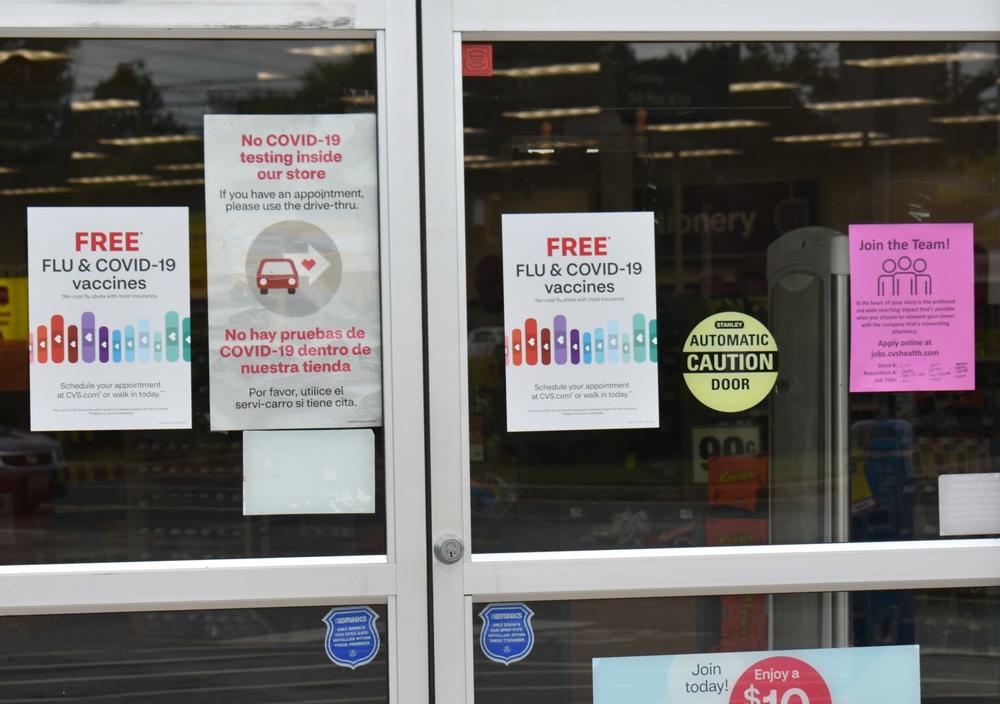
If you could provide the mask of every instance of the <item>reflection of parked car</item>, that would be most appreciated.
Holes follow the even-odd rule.
[[[481,357],[489,356],[494,353],[497,347],[503,345],[504,339],[504,332],[502,327],[481,327],[470,330],[468,341],[468,353],[470,356]]]
[[[25,515],[32,512],[39,504],[51,499],[57,473],[62,464],[62,457],[59,444],[47,436],[0,427],[0,494],[10,494],[12,498],[12,510],[15,515]]]
[[[286,289],[289,294],[294,294],[298,283],[298,275],[296,267],[291,259],[283,258],[270,258],[261,260],[257,273],[257,283],[261,294],[267,294],[270,289]]]

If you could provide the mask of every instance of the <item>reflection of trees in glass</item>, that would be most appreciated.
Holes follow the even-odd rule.
[[[173,116],[165,110],[164,103],[160,90],[155,84],[148,71],[143,60],[119,63],[112,75],[98,83],[94,88],[93,97],[96,101],[112,98],[137,101],[140,105],[127,112],[129,126],[134,127],[144,134],[176,131],[177,124]]]
[[[336,113],[345,112],[371,112],[375,110],[375,94],[372,79],[374,72],[374,55],[360,55],[333,61],[315,62],[301,76],[299,89],[294,96],[293,103],[308,105],[311,110]]]
[[[65,136],[69,126],[70,101],[73,85],[71,52],[79,43],[75,40],[0,40],[0,140],[0,164],[10,166],[19,163],[53,159],[53,152],[67,149]],[[20,54],[19,50],[32,53]]]
[[[139,105],[75,112],[73,116],[73,149],[104,154],[105,158],[75,162],[72,173],[76,176],[88,176],[130,174],[153,174],[155,165],[167,161],[200,161],[200,144],[158,145],[143,147],[126,147],[110,145],[101,141],[111,138],[165,134],[175,134],[184,132],[174,115],[166,109],[161,91],[143,60],[139,58],[118,63],[110,75],[96,83],[92,92],[92,99],[96,101],[115,99],[135,102]]]

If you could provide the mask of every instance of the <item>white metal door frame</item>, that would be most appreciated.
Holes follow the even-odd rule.
[[[137,0],[126,5],[95,0],[13,0],[6,4],[0,37],[147,38],[275,38],[324,39],[375,38],[377,50],[379,177],[386,463],[386,555],[360,556],[12,566],[0,567],[0,615],[384,603],[388,609],[389,702],[427,702],[429,695],[427,647],[413,647],[428,638],[422,368],[414,364],[413,349],[420,349],[422,340],[421,301],[411,293],[421,288],[420,243],[413,225],[420,217],[416,62],[417,46],[415,5],[409,0],[375,0],[359,3],[324,0],[193,2],[186,0]]]
[[[436,701],[446,704],[473,700],[473,601],[490,601],[644,597],[758,592],[763,593],[947,587],[1000,584],[1000,539],[818,545],[540,553],[477,554],[471,541],[469,487],[468,403],[462,94],[460,62],[462,40],[484,41],[685,40],[1000,40],[1000,6],[993,0],[959,0],[949,3],[914,3],[903,0],[844,0],[810,6],[807,12],[796,0],[704,0],[700,2],[663,2],[659,0],[623,0],[612,7],[600,0],[542,3],[532,0],[422,0],[424,140],[426,154],[426,191],[428,340],[432,539],[448,532],[464,538],[466,553],[460,564],[433,563],[433,619]],[[458,672],[455,663],[465,663],[464,672]]]

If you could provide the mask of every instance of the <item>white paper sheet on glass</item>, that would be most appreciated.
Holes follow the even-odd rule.
[[[243,433],[244,494],[243,507],[244,515],[371,513],[375,512],[375,439],[371,429],[331,430],[252,431]]]
[[[939,475],[939,523],[941,536],[984,535],[1000,533],[1000,473],[973,473]]]

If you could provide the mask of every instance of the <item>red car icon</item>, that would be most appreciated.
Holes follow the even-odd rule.
[[[298,283],[298,275],[296,267],[291,259],[283,258],[267,258],[260,261],[257,273],[257,284],[261,294],[267,294],[270,289],[286,289],[289,294],[294,294]]]

